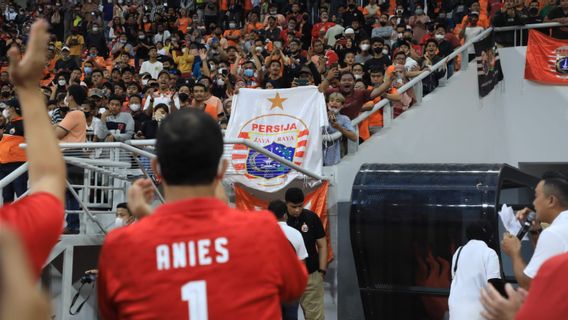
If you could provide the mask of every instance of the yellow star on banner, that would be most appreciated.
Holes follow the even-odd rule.
[[[268,98],[268,100],[272,103],[271,110],[275,108],[281,108],[283,111],[283,105],[282,103],[288,98],[281,98],[278,92],[276,95],[274,98]]]

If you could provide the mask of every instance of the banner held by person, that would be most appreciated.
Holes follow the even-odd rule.
[[[332,261],[334,256],[331,245],[329,229],[329,221],[327,209],[327,197],[329,186],[329,181],[324,181],[316,187],[305,190],[305,195],[304,208],[312,211],[317,214],[322,222],[326,234],[326,238],[328,245],[328,261]],[[235,200],[235,204],[238,209],[243,210],[266,210],[270,201],[275,198],[263,199],[248,192],[238,184],[234,184]]]
[[[545,84],[564,85],[568,85],[568,40],[562,40],[549,37],[542,33],[535,30],[529,30],[529,38],[526,52],[525,79]]]
[[[496,84],[503,80],[503,74],[500,63],[500,60],[497,48],[495,44],[494,36],[493,32],[485,38],[479,41],[474,43],[477,64],[479,92],[480,97],[485,97],[492,91]]]
[[[324,96],[315,86],[307,86],[290,89],[260,90],[250,89],[240,89],[239,93],[233,98],[232,113],[225,135],[226,138],[240,138],[249,140],[261,146],[267,150],[315,174],[321,175],[322,167],[322,127],[327,125],[327,116]],[[275,192],[285,187],[298,176],[304,178],[302,174],[279,162],[243,145],[234,145],[229,156],[234,174],[228,176],[232,181],[241,183],[254,189],[266,192]]]

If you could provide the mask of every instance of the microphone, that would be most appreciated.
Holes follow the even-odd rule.
[[[536,213],[533,211],[531,211],[528,215],[526,220],[522,223],[522,226],[516,236],[519,240],[522,240],[523,238],[529,230],[531,225],[534,220],[536,216]]]

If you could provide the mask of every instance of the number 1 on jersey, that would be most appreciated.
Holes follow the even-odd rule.
[[[192,281],[187,283],[183,286],[181,290],[182,294],[182,300],[188,302],[189,306],[189,320],[208,320],[207,293],[206,285],[206,281],[201,280],[199,281]]]

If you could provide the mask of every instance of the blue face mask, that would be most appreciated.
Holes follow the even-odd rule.
[[[249,77],[253,77],[254,75],[254,70],[252,69],[245,69],[244,72],[244,76]]]
[[[89,57],[96,58],[97,55],[92,53],[88,55],[91,56]]]
[[[84,70],[85,74],[91,74],[93,70],[91,67],[84,67]]]

